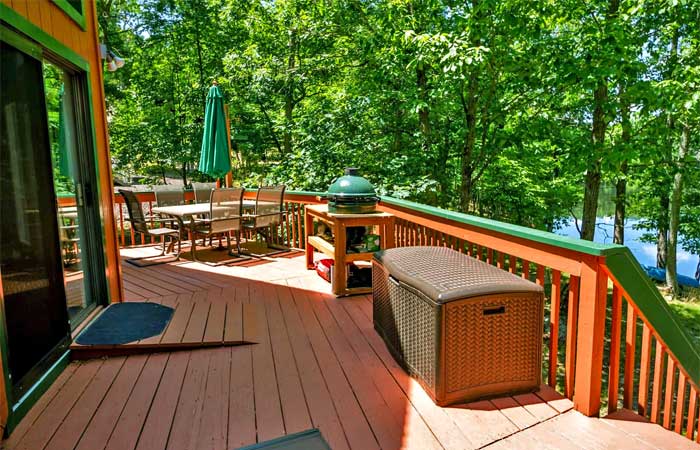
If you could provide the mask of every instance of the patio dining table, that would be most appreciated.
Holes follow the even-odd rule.
[[[172,205],[173,206],[154,207],[152,210],[153,213],[170,216],[176,219],[180,230],[188,230],[188,225],[193,223],[193,220],[186,220],[190,217],[208,215],[211,210],[211,203],[192,203],[194,204]],[[242,202],[242,210],[250,210],[255,208],[256,204],[255,200],[244,199]],[[195,257],[194,252],[194,246],[192,246],[193,259]],[[225,206],[221,208],[226,208]]]

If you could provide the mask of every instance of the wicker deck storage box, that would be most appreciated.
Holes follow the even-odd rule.
[[[499,395],[537,390],[541,380],[543,317],[543,289],[539,285],[453,250],[441,247],[404,247],[377,252],[373,260],[373,324],[399,363],[418,380],[437,404],[441,406]]]

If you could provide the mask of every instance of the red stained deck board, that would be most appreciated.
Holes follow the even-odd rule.
[[[196,450],[215,450],[227,448],[229,401],[229,386],[231,366],[231,348],[215,348],[207,351],[211,353],[204,401],[199,434],[196,445]]]
[[[162,334],[161,343],[177,343],[181,342],[190,319],[194,306],[194,302],[190,300],[185,300],[179,302],[177,307],[164,333]]]
[[[206,349],[192,352],[178,402],[168,442],[167,448],[175,450],[196,448],[197,438],[198,438],[206,390],[206,383],[212,349]]]
[[[207,322],[203,338],[203,342],[224,342],[224,335],[226,315],[226,301],[221,297],[221,293],[214,292],[210,292],[210,299],[211,305]]]
[[[309,411],[314,426],[318,427],[334,450],[344,450],[349,449],[348,442],[345,436],[338,413],[334,406],[333,401],[324,381],[322,373],[305,332],[301,319],[295,307],[290,289],[285,287],[280,287],[278,291],[282,313],[286,324],[290,341],[301,379],[301,381]]]
[[[34,423],[31,430],[27,432],[15,448],[20,449],[33,450],[38,448],[42,448],[47,444],[66,416],[78,400],[82,393],[101,367],[103,361],[99,360],[85,362],[79,366],[73,375],[66,383],[61,390],[52,400]]]
[[[436,406],[417,382],[406,374],[391,356],[380,336],[373,330],[371,295],[339,299],[329,296],[329,286],[303,268],[303,258],[278,260],[271,258],[255,266],[214,268],[192,263],[126,269],[125,279],[138,269],[140,284],[152,277],[184,289],[191,284],[192,291],[166,295],[151,293],[150,301],[185,308],[187,314],[177,313],[166,332],[177,337],[179,346],[190,325],[202,332],[202,339],[219,339],[219,333],[253,336],[263,344],[204,349],[72,363],[3,444],[9,450],[17,448],[45,448],[50,439],[52,448],[70,448],[80,434],[82,448],[136,448],[142,450],[173,448],[235,448],[304,427],[318,427],[335,450],[379,448],[377,439],[392,450],[400,448],[428,449],[499,448],[587,449],[614,448],[683,448],[693,442],[655,425],[638,422],[587,418],[570,409],[572,403],[547,386],[532,394],[444,408]],[[209,305],[206,323],[191,317],[196,305],[203,302]],[[107,384],[110,364],[124,363],[111,382]],[[287,275],[273,283],[252,280]],[[238,324],[237,330],[230,330],[229,324]]]
[[[224,328],[224,341],[229,342],[237,342],[243,340],[243,316],[242,303],[235,298],[226,299],[226,306]]]
[[[68,366],[57,378],[45,393],[37,401],[33,408],[29,410],[23,419],[16,427],[8,439],[3,444],[8,448],[12,448],[16,446],[18,442],[22,439],[27,432],[31,430],[33,425],[37,419],[70,379],[79,366],[77,362]]]
[[[287,434],[299,432],[312,428],[312,424],[308,411],[297,368],[279,303],[275,286],[267,286],[262,296],[265,298],[271,343],[285,427]]]
[[[113,358],[104,362],[69,413],[63,421],[46,448],[57,450],[74,448],[118,373],[123,365],[125,358]]]
[[[442,447],[438,441],[404,393],[369,345],[364,339],[356,339],[361,333],[344,307],[344,301],[329,297],[324,297],[325,304],[335,319],[348,342],[359,359],[359,363],[367,372],[374,385],[389,408],[391,416],[400,419],[399,425],[406,441],[414,448],[429,449],[433,448],[437,449]]]
[[[203,342],[204,334],[211,306],[211,301],[207,298],[201,298],[193,300],[194,307],[181,342],[184,343],[192,343]]]
[[[230,348],[230,377],[228,425],[228,448],[234,448],[254,444],[256,440],[253,369],[252,360],[252,346],[243,346]]]
[[[121,450],[134,449],[137,443],[139,435],[151,405],[153,399],[168,361],[168,354],[161,353],[149,356],[147,361],[133,389],[111,436],[105,450]]]
[[[365,338],[411,403],[421,416],[438,440],[447,448],[459,448],[467,439],[445,409],[438,407],[419,385],[417,381],[413,379],[398,365],[382,340],[372,327],[372,322],[368,320],[363,311],[363,302],[348,303],[345,306]]]
[[[122,411],[147,359],[145,355],[129,356],[122,366],[120,371],[83,434],[76,448],[82,450],[91,450],[99,448],[104,448],[120,416]]]
[[[551,387],[546,384],[541,385],[539,390],[535,392],[538,397],[545,401],[553,408],[560,413],[562,413],[572,409],[573,407],[573,402],[557,392]]]
[[[254,393],[255,403],[255,413],[257,429],[257,440],[261,442],[285,435],[285,430],[280,401],[280,396],[276,376],[275,367],[264,308],[248,308],[255,312],[255,318],[251,319],[246,314],[244,324],[253,319],[258,327],[258,344],[252,346],[253,366],[253,372],[255,387]],[[251,293],[252,298],[256,297]]]
[[[526,393],[524,394],[514,395],[513,398],[540,422],[547,420],[558,415],[558,412],[546,402],[536,395],[532,393]]]
[[[525,429],[539,422],[538,420],[523,407],[516,402],[516,400],[511,397],[502,397],[493,399],[491,401],[504,415],[520,429]]]
[[[698,450],[698,445],[685,437],[680,435],[663,429],[660,425],[649,423],[633,412],[625,409],[621,409],[599,421],[603,423],[636,438],[641,441],[647,442],[658,448],[662,448],[666,450]]]
[[[464,435],[467,436],[473,448],[480,448],[491,443],[508,436],[518,431],[517,427],[489,401],[479,401],[466,404],[458,405],[446,408],[445,410]]]
[[[340,367],[335,355],[327,341],[322,329],[316,320],[312,310],[306,299],[307,292],[300,290],[293,290],[293,297],[300,314],[309,339],[317,359],[321,363],[320,367],[337,411],[350,446],[356,449],[378,449],[379,446],[349,383]]]
[[[190,357],[190,352],[177,352],[169,355],[168,360],[139,437],[136,450],[146,450],[165,449],[178,402],[180,393]]]

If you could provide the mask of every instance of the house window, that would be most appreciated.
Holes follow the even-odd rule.
[[[85,9],[84,0],[52,0],[53,3],[58,7],[80,26],[84,30],[86,29],[85,18]]]

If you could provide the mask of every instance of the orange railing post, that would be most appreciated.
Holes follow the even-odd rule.
[[[607,289],[607,278],[597,257],[582,261],[581,265],[577,343],[573,400],[575,409],[588,416],[597,416],[600,410],[605,328]]]

